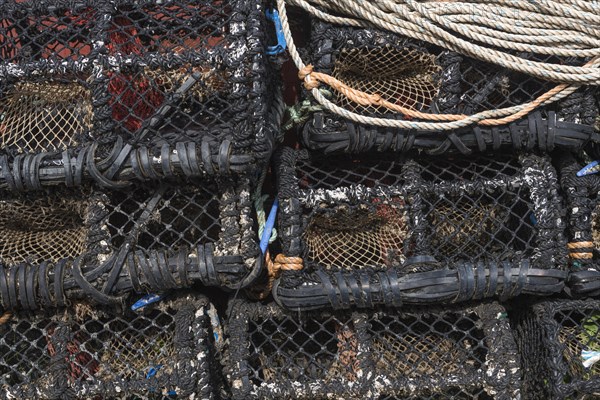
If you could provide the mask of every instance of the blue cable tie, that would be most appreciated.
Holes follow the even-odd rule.
[[[273,46],[267,46],[266,51],[266,55],[277,55],[286,51],[287,45],[280,18],[277,10],[271,10],[267,9],[265,13],[268,20],[272,21],[275,27],[276,36],[277,40],[277,44]]]
[[[165,295],[157,294],[148,294],[137,301],[131,306],[131,310],[134,311],[138,310],[151,304],[159,301],[163,299]]]
[[[261,239],[260,244],[261,253],[265,254],[267,250],[269,242],[273,229],[275,222],[277,212],[278,208],[278,198],[275,198],[265,225]]]
[[[577,177],[581,177],[594,174],[600,172],[600,162],[598,161],[593,161],[587,165],[579,171],[576,173]]]

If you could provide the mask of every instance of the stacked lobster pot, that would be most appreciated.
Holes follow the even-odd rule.
[[[579,85],[562,93],[552,82],[421,41],[374,28],[361,28],[361,18],[349,19],[339,16],[356,11],[353,6],[315,1],[313,11],[303,2],[291,2],[314,14],[309,47],[299,52],[289,49],[306,87],[302,109],[313,112],[299,129],[301,147],[280,149],[274,158],[279,203],[278,228],[281,251],[268,266],[273,298],[271,305],[234,302],[229,309],[227,332],[230,338],[228,377],[234,398],[517,398],[528,393],[521,376],[535,373],[535,368],[522,369],[520,344],[509,322],[510,299],[523,299],[561,294],[568,277],[567,216],[558,173],[550,151],[579,152],[600,139],[592,125],[599,112],[594,87]],[[529,53],[521,57],[541,65],[556,63],[556,57]],[[354,27],[334,25],[317,20],[325,15],[333,21],[354,21]],[[580,60],[559,58],[559,64],[579,65]],[[441,2],[438,7],[453,7],[454,2]]]
[[[173,289],[211,286],[224,289],[239,289],[249,285],[263,268],[253,199],[271,152],[280,108],[273,71],[264,51],[267,46],[265,6],[261,1],[121,1],[87,0],[81,1],[4,1],[0,6],[0,254],[0,371],[3,396],[14,398],[119,397],[135,394],[147,396],[207,394],[207,369],[201,356],[208,334],[203,303],[178,300],[140,314],[122,311],[136,293],[163,296]],[[80,313],[78,305],[83,299],[88,305]]]

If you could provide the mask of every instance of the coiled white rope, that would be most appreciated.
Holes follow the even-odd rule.
[[[314,74],[302,61],[293,42],[286,13],[285,0],[276,0],[290,54],[296,65],[304,76],[305,84],[319,103],[328,110],[354,121],[367,124],[408,129],[433,130],[450,130],[478,123],[489,125],[510,122],[525,115],[539,106],[546,105],[564,98],[583,85],[600,85],[600,2],[573,0],[537,0],[535,4],[524,0],[490,0],[417,2],[413,0],[373,0],[369,2],[361,0],[286,0],[289,4],[299,6],[315,16],[331,23],[362,27],[375,27],[434,44],[491,63],[545,80],[563,83],[537,100],[517,106],[496,110],[490,110],[469,116],[460,116],[459,120],[443,122],[420,122],[362,116],[335,105],[316,89]],[[512,55],[506,51],[517,51],[566,57],[593,58],[583,66],[576,66],[533,61]],[[426,119],[438,120],[443,119],[442,115],[432,115]]]

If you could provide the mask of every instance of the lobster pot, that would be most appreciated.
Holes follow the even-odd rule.
[[[409,313],[380,309],[363,312],[339,312],[321,311],[288,313],[272,303],[266,304],[236,302],[231,305],[226,333],[229,338],[227,375],[234,398],[306,399],[345,398],[489,398],[515,398],[519,396],[520,384],[520,367],[516,351],[516,344],[503,308],[495,303],[486,303],[471,307],[449,307],[442,310],[413,308]]]
[[[445,303],[496,296],[506,299],[521,294],[547,295],[561,291],[566,274],[566,242],[556,172],[547,157],[532,155],[448,159],[402,158],[374,155],[352,158],[345,156],[327,157],[286,149],[278,157],[280,210],[279,227],[283,256],[278,256],[282,274],[274,289],[275,299],[284,307],[306,309],[327,306],[346,308],[351,306],[370,307],[379,304],[398,306],[403,304]],[[303,270],[292,269],[281,258],[300,260]]]
[[[327,74],[353,89],[377,96],[394,106],[432,114],[472,115],[482,111],[506,108],[530,102],[553,88],[555,84],[484,62],[422,42],[379,30],[336,26],[321,22],[314,22],[310,50],[314,71]],[[527,115],[511,122],[502,122],[493,126],[472,124],[443,132],[414,129],[388,128],[367,123],[358,123],[329,112],[316,112],[303,128],[302,139],[307,148],[327,152],[363,153],[370,150],[404,152],[414,149],[422,149],[432,154],[481,152],[503,148],[552,150],[553,148],[580,149],[599,135],[593,131],[594,120],[598,115],[598,106],[593,98],[595,87],[583,87],[561,101],[538,107]],[[402,119],[409,121],[425,121],[417,116],[407,117],[378,103],[358,103],[335,90],[330,98],[334,105],[363,117]],[[531,61],[556,62],[557,57],[529,54]],[[575,62],[564,58],[561,63]]]
[[[226,287],[236,289],[248,286],[261,271],[262,266],[251,204],[249,182],[221,181],[217,183],[187,181],[181,185],[153,184],[106,192],[98,189],[89,189],[89,193],[74,193],[50,192],[37,197],[33,196],[0,201],[0,301],[5,309],[33,309],[54,305],[61,306],[71,299],[83,298],[102,304],[122,303],[122,295],[134,291],[140,293],[159,292],[191,286],[198,283],[208,286]]]
[[[270,77],[274,76],[264,53],[266,42],[266,25],[263,4],[254,0],[216,1],[212,0],[157,2],[88,0],[74,5],[58,0],[41,3],[29,0],[3,4],[0,8],[0,107],[3,117],[0,133],[3,152],[13,157],[19,154],[69,151],[79,153],[91,147],[114,142],[118,137],[128,141],[132,147],[189,144],[196,145],[192,162],[195,168],[209,174],[224,174],[254,171],[257,163],[264,163],[270,154],[274,124],[269,114],[275,88]],[[118,170],[122,165],[118,162],[112,167]],[[101,163],[96,168],[110,167]]]
[[[208,396],[212,391],[210,342],[211,328],[208,313],[209,303],[204,297],[182,296],[133,312],[93,306],[87,303],[75,302],[67,309],[38,314],[16,313],[0,326],[0,381],[3,387],[2,398],[60,398],[66,396],[70,398],[128,398],[134,396],[159,399],[165,396]]]
[[[550,399],[581,398],[596,398],[600,392],[600,366],[597,362],[600,349],[598,330],[600,326],[600,302],[589,299],[584,301],[580,300],[558,300],[538,302],[528,307],[518,315],[518,341],[523,360],[524,373],[524,385],[530,398]]]
[[[570,267],[569,284],[572,292],[577,295],[596,296],[600,293],[600,196],[600,178],[597,174],[587,175],[580,177],[576,175],[587,163],[580,160],[569,154],[564,154],[559,159],[561,178],[561,184],[567,200],[568,210],[568,223]]]

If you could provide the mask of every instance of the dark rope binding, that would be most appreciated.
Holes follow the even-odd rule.
[[[297,271],[282,267],[281,277],[274,283],[273,294],[278,304],[291,309],[370,307],[381,305],[399,307],[405,304],[448,303],[492,297],[506,299],[524,294],[549,295],[562,291],[567,274],[567,261],[564,216],[556,172],[548,157],[531,155],[468,158],[460,157],[449,160],[371,155],[362,157],[309,155],[306,151],[283,150],[277,157],[280,201],[279,231],[283,256],[303,259],[304,270]]]

